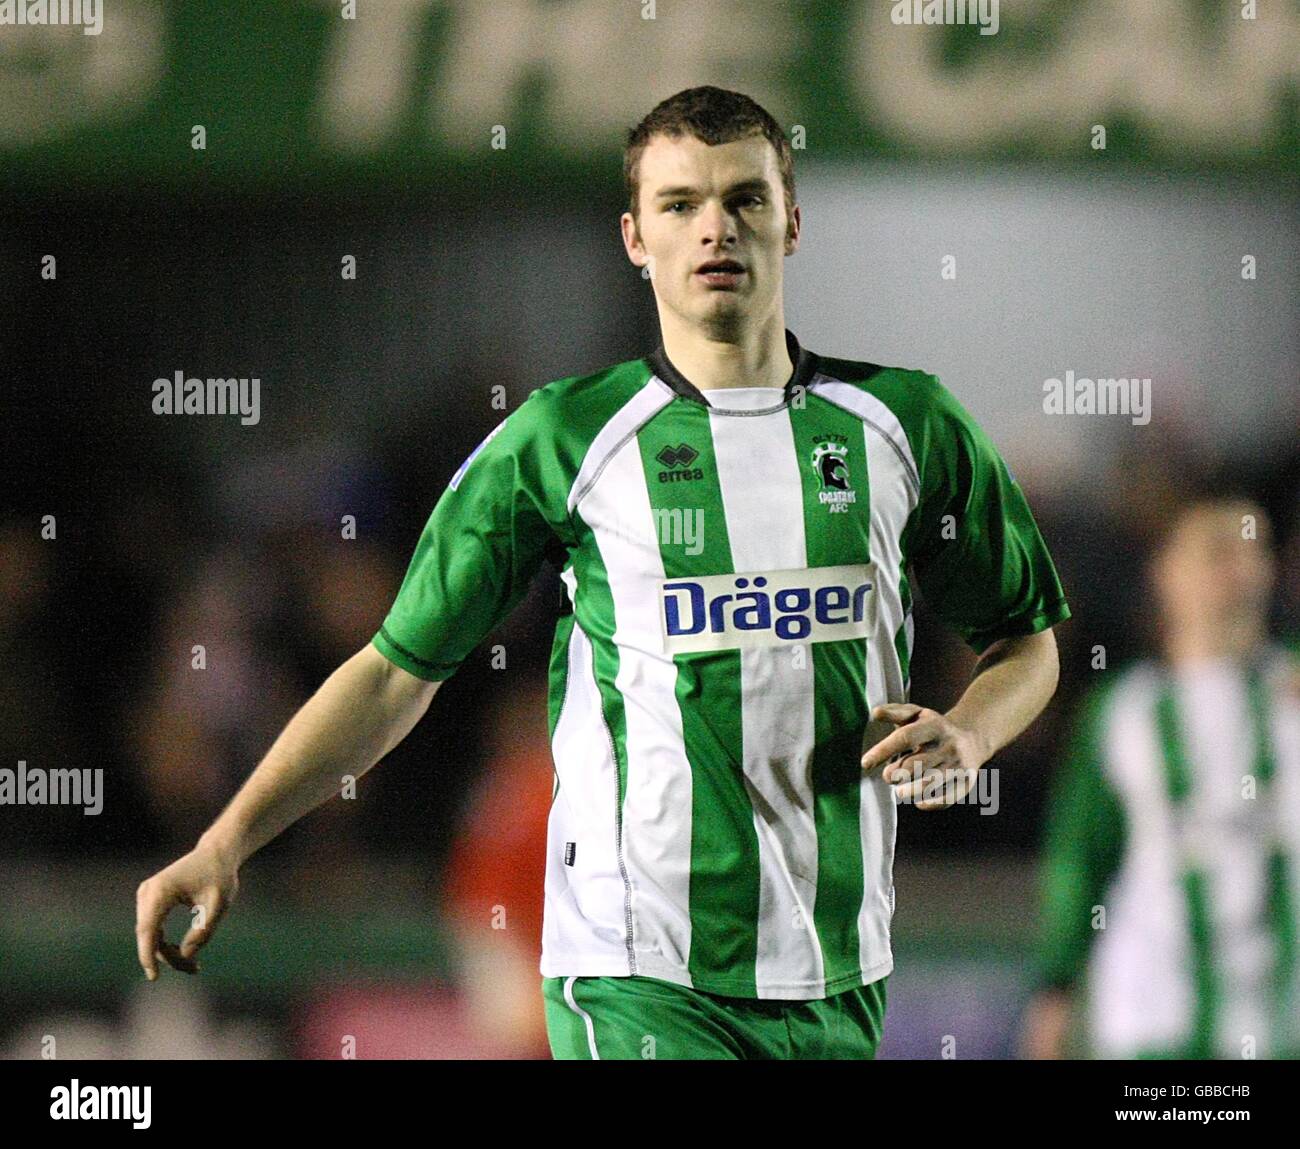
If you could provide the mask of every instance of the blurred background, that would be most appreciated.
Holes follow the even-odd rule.
[[[0,766],[103,769],[104,809],[0,806],[0,1057],[36,1058],[51,1034],[61,1057],[337,1057],[346,1034],[360,1057],[547,1057],[538,988],[544,827],[551,785],[543,680],[560,583],[548,568],[518,611],[439,692],[421,725],[344,800],[313,813],[245,865],[239,901],[203,954],[204,974],[145,983],[134,958],[134,888],[194,843],[308,694],[378,629],[427,515],[467,452],[536,386],[648,353],[659,340],[651,287],[627,261],[618,237],[623,134],[665,96],[705,82],[746,92],[770,110],[793,138],[803,245],[786,266],[786,323],[812,351],[935,372],[986,428],[1022,483],[1059,570],[1075,617],[1058,629],[1063,682],[1049,710],[1002,756],[999,812],[901,810],[885,1057],[938,1057],[941,1035],[956,1033],[963,1057],[1007,1057],[1030,984],[1043,808],[1065,730],[1101,647],[1111,668],[1150,650],[1150,608],[1139,572],[1154,529],[1192,486],[1230,481],[1255,495],[1273,519],[1281,572],[1269,623],[1279,637],[1300,633],[1300,218],[1297,180],[1300,8],[1184,0],[1058,0],[1001,4],[998,30],[893,24],[890,3],[375,0],[300,2],[103,0],[101,28],[0,24],[0,393],[4,394],[0,574]],[[1151,419],[1045,413],[1044,381],[1075,376],[1150,378]],[[155,415],[153,381],[176,376],[258,378],[261,417]],[[975,659],[918,607],[912,700],[946,709],[961,693]]]

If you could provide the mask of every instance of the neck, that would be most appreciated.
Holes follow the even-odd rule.
[[[701,391],[719,388],[754,387],[783,388],[795,370],[786,346],[783,310],[779,308],[759,324],[745,326],[738,332],[721,336],[685,323],[674,315],[661,315],[663,350],[673,366]]]
[[[1238,662],[1243,661],[1266,639],[1265,629],[1260,619],[1253,617],[1244,617],[1236,619],[1185,621],[1168,633],[1163,641],[1166,660],[1173,666],[1183,666],[1215,659],[1225,659]]]

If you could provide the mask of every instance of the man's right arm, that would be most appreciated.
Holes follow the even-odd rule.
[[[151,980],[156,977],[158,954],[175,968],[194,972],[193,954],[209,937],[238,889],[237,872],[243,861],[306,813],[339,791],[346,776],[359,777],[402,740],[427,709],[440,681],[445,681],[523,598],[551,547],[573,543],[566,499],[570,488],[557,430],[566,422],[554,390],[538,389],[476,447],[443,492],[424,527],[393,605],[371,642],[333,673],[286,727],[258,767],[192,851],[143,883],[137,892],[137,943],[140,963]],[[178,903],[203,908],[179,948],[162,937],[162,924],[169,910]]]
[[[440,683],[415,677],[368,644],[339,667],[293,717],[238,793],[190,852],[141,884],[137,892],[137,947],[140,962],[150,980],[156,979],[159,954],[175,967],[195,972],[194,953],[207,941],[238,890],[237,871],[244,861],[294,822],[339,792],[347,775],[358,779],[398,744],[425,713]],[[176,903],[203,907],[179,948],[162,939],[162,923]]]

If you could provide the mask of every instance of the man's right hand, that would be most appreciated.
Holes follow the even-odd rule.
[[[199,966],[194,957],[199,948],[207,942],[237,893],[238,888],[237,865],[231,855],[201,840],[194,849],[145,881],[138,887],[136,935],[139,961],[149,981],[157,980],[159,956],[174,969],[193,974],[198,972]],[[178,947],[163,938],[163,924],[170,910],[178,903],[195,908],[190,928]]]
[[[158,957],[174,968],[191,974],[199,971],[193,955],[207,942],[237,893],[239,865],[299,818],[338,794],[346,779],[356,780],[395,747],[422,717],[442,682],[422,679],[397,666],[369,642],[331,674],[291,720],[236,795],[192,851],[141,884],[137,891],[137,944],[139,961],[150,981],[158,977]],[[178,903],[196,908],[194,919],[179,948],[163,938],[161,929],[169,911]]]

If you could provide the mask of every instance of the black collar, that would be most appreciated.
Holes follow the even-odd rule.
[[[665,382],[681,397],[706,406],[711,406],[703,393],[683,375],[676,368],[667,357],[664,347],[662,342],[646,359],[654,374]],[[818,370],[818,358],[815,353],[801,347],[793,333],[787,328],[785,334],[788,354],[794,365],[794,370],[783,391],[783,402],[789,402],[796,387],[806,387]]]

